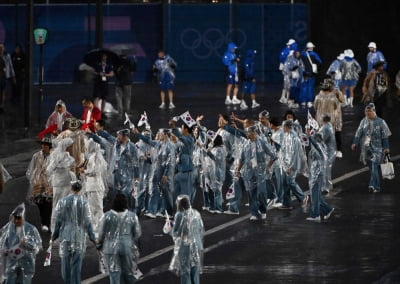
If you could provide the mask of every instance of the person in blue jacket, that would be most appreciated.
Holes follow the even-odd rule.
[[[235,104],[240,104],[241,102],[237,97],[239,89],[239,75],[238,64],[240,61],[240,57],[236,54],[237,46],[234,42],[230,42],[222,60],[227,70],[227,79],[226,98],[225,103],[226,105]],[[233,86],[233,97],[231,100],[230,95],[232,91]]]
[[[306,106],[310,109],[313,105],[314,98],[315,96],[314,91],[316,75],[318,74],[318,66],[322,64],[322,61],[318,54],[314,51],[315,45],[311,42],[306,43],[306,50],[301,53],[301,58],[304,66],[303,77],[303,81],[300,92],[300,96],[299,100],[302,106]]]
[[[245,61],[244,59],[243,73],[244,73],[242,94],[242,98],[240,106],[240,110],[241,108],[243,110],[248,108],[244,98],[245,95],[250,95],[252,101],[252,105],[250,106],[254,109],[260,106],[260,104],[256,102],[256,97],[255,93],[256,89],[256,81],[254,68],[255,62],[254,64],[254,59],[257,52],[251,49],[247,51]]]
[[[168,109],[172,109],[176,108],[173,102],[173,91],[175,76],[175,71],[177,64],[173,58],[167,54],[163,50],[159,50],[158,57],[153,66],[153,72],[157,74],[157,78],[159,83],[160,92],[161,104],[159,108],[164,109],[166,108],[165,97],[167,92],[168,94],[169,102]]]
[[[367,74],[369,74],[371,70],[375,69],[374,68],[374,64],[381,61],[384,62],[385,62],[384,67],[385,71],[387,67],[386,60],[382,52],[377,50],[377,46],[375,42],[370,42],[368,45],[368,47],[370,51],[367,55]]]

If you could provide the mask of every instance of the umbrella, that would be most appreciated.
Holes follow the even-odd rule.
[[[101,60],[101,58],[103,54],[107,54],[107,62],[115,66],[119,65],[119,56],[114,52],[110,50],[102,48],[103,49],[94,49],[85,54],[83,59],[86,64],[94,68],[96,68]]]
[[[116,44],[109,47],[109,49],[119,55],[125,55],[127,56],[132,55],[136,55],[136,50],[133,44]]]

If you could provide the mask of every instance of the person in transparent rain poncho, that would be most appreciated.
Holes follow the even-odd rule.
[[[71,187],[71,181],[76,179],[75,173],[71,172],[71,168],[75,166],[75,160],[68,152],[74,141],[70,138],[64,138],[59,140],[57,146],[51,153],[48,159],[48,165],[46,169],[46,172],[49,179],[50,183],[53,188],[53,199],[52,208],[55,208],[59,200],[68,195]],[[56,216],[53,209],[51,217],[51,230],[53,233],[54,229]]]
[[[86,147],[86,158],[83,166],[81,169],[81,176],[80,176],[83,181],[83,185],[82,196],[88,201],[89,205],[93,218],[93,227],[96,236],[98,232],[98,225],[101,218],[103,214],[103,199],[106,194],[107,189],[107,164],[102,154],[100,149],[100,145],[91,139],[87,140]]]
[[[148,211],[145,215],[151,218],[155,218],[157,216],[162,217],[165,209],[168,213],[171,217],[173,213],[173,201],[172,197],[175,156],[175,150],[174,146],[170,141],[168,135],[171,131],[168,129],[159,129],[155,140],[151,140],[150,136],[141,135],[135,128],[134,132],[138,135],[138,138],[152,148],[152,160],[149,178],[149,188]]]
[[[342,80],[342,74],[340,70],[341,63],[344,59],[345,57],[344,53],[340,53],[334,60],[330,65],[327,70],[326,75],[329,75],[333,82],[333,85],[335,89],[340,89]]]
[[[284,64],[284,68],[283,68],[282,72],[286,77],[288,81],[289,87],[287,91],[287,100],[289,108],[299,108],[299,100],[301,85],[303,81],[303,77],[304,65],[301,59],[300,55],[300,51],[296,50],[290,52],[288,57]]]
[[[214,213],[223,213],[222,204],[223,203],[222,188],[225,180],[226,164],[226,152],[224,147],[222,138],[220,135],[216,135],[212,141],[212,145],[210,145],[206,152],[205,162],[207,168],[205,180],[210,202],[209,212]]]
[[[181,279],[181,284],[200,284],[200,273],[202,272],[204,247],[203,248],[204,236],[204,225],[200,213],[191,207],[189,197],[188,195],[179,195],[176,200],[177,211],[174,217],[173,227],[171,233],[174,243],[173,257],[172,258],[169,266],[169,270],[175,272]]]
[[[109,171],[113,178],[113,196],[117,193],[124,193],[128,201],[128,208],[132,210],[134,203],[132,199],[132,193],[134,182],[139,182],[139,158],[138,151],[135,144],[130,141],[129,137],[130,129],[123,129],[118,131],[117,132],[117,138],[107,132],[102,130],[98,131],[98,135],[105,138],[108,141],[113,144],[113,149],[110,163],[109,164]]]
[[[42,228],[41,228],[43,232],[48,232],[50,227],[50,223],[52,210],[52,206],[53,190],[50,184],[48,176],[46,170],[52,146],[51,137],[49,135],[42,138],[40,142],[41,144],[41,150],[37,152],[33,155],[30,163],[26,172],[26,175],[29,181],[30,187],[27,195],[29,200],[37,205],[40,213]]]
[[[153,165],[153,161],[155,158],[155,153],[154,148],[150,145],[141,140],[140,140],[135,144],[138,150],[139,160],[140,182],[139,182],[136,194],[136,212],[138,216],[143,212],[148,210],[149,191],[151,176]],[[152,133],[150,129],[146,129],[142,131],[142,136],[152,139]],[[151,218],[155,218],[155,213],[154,215],[146,211],[145,216]]]
[[[209,200],[208,191],[205,185],[205,173],[206,168],[204,147],[205,149],[209,138],[208,132],[209,133],[214,135],[214,131],[208,130],[203,126],[200,125],[199,116],[196,120],[198,125],[194,127],[193,131],[193,135],[195,139],[195,146],[193,154],[194,173],[193,178],[195,186],[199,186],[202,192],[202,199],[203,203],[202,206],[202,210],[209,210],[210,204]],[[200,116],[201,120],[204,116]]]
[[[325,202],[321,194],[324,183],[325,169],[325,162],[327,159],[327,154],[326,147],[323,141],[322,135],[320,133],[316,133],[309,137],[310,146],[311,148],[309,152],[308,159],[310,172],[309,183],[309,188],[311,195],[311,205],[310,216],[305,220],[312,221],[321,221],[320,215],[323,215],[325,220],[329,218],[332,213],[334,208]]]
[[[323,180],[322,189],[321,187],[322,192],[329,193],[332,188],[333,190],[332,175],[332,169],[336,156],[336,145],[335,136],[332,124],[330,122],[331,119],[329,114],[325,114],[321,117],[323,122],[321,127],[318,132],[322,135],[323,141],[326,147],[325,172]]]
[[[26,284],[30,284],[35,271],[35,264],[36,256],[42,248],[42,241],[38,231],[35,226],[25,221],[25,205],[22,203],[15,208],[10,215],[9,222],[0,229],[0,284],[6,278],[5,284],[10,284],[19,283]]]
[[[380,192],[380,171],[379,167],[384,155],[390,153],[389,144],[389,136],[391,136],[391,132],[384,119],[378,117],[375,111],[375,106],[373,103],[369,103],[365,108],[365,117],[362,119],[353,139],[353,143],[351,147],[353,151],[360,146],[361,150],[360,160],[370,168],[371,175],[368,187],[368,190],[373,193]]]
[[[101,251],[104,255],[106,267],[109,273],[110,284],[126,284],[135,283],[135,272],[137,268],[137,264],[139,255],[139,250],[138,245],[141,234],[141,229],[137,215],[133,212],[128,210],[126,197],[122,194],[118,193],[115,197],[113,202],[112,209],[105,213],[100,222],[97,249]]]
[[[300,203],[301,201],[304,207],[307,204],[308,196],[305,196],[302,190],[296,181],[297,174],[304,171],[303,166],[305,165],[303,161],[303,148],[299,137],[293,129],[294,124],[292,120],[287,120],[283,122],[283,129],[284,133],[280,150],[281,153],[280,158],[280,162],[281,170],[283,181],[283,203],[281,207],[277,207],[280,209],[292,209],[291,204],[291,191]]]
[[[57,134],[62,132],[63,130],[64,123],[68,118],[72,118],[72,115],[67,110],[65,102],[61,100],[57,100],[54,111],[50,115],[47,120],[45,127],[47,128],[55,124],[57,124]]]
[[[250,209],[251,215],[250,220],[254,221],[266,219],[267,207],[267,194],[266,175],[277,158],[275,152],[265,139],[260,138],[258,132],[258,125],[254,125],[246,128],[246,132],[248,140],[243,146],[238,165],[236,169],[235,176],[238,177],[242,176],[245,186],[246,191],[248,192]]]
[[[81,283],[81,270],[85,252],[86,250],[86,233],[91,241],[96,244],[95,236],[93,232],[92,219],[88,202],[79,194],[83,186],[79,181],[75,181],[70,186],[72,193],[60,200],[55,209],[57,218],[55,228],[51,238],[52,242],[58,239],[60,243],[59,250],[59,255],[61,259],[61,274],[65,283],[72,284],[77,284]]]
[[[283,180],[282,169],[280,165],[281,157],[281,153],[280,149],[283,141],[284,133],[281,126],[281,121],[277,117],[273,117],[269,120],[271,128],[271,135],[270,139],[271,143],[275,148],[277,159],[274,163],[272,167],[272,179],[275,183],[276,193],[276,199],[272,205],[272,207],[276,208],[282,206],[283,198]]]

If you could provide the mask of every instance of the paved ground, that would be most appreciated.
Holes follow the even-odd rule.
[[[394,283],[400,283],[400,242],[398,225],[400,220],[399,169],[399,160],[394,161],[397,176],[394,181],[383,181],[383,193],[373,195],[367,192],[368,172],[360,170],[364,166],[358,162],[358,154],[349,150],[354,132],[363,114],[361,105],[352,109],[344,108],[343,152],[344,158],[336,161],[332,175],[336,179],[335,188],[326,198],[336,209],[331,219],[321,223],[312,223],[305,221],[307,215],[295,201],[295,209],[289,212],[271,210],[265,223],[249,223],[247,208],[243,206],[239,216],[214,215],[201,212],[206,227],[204,272],[201,277],[201,283]],[[194,116],[201,114],[205,115],[204,125],[215,130],[218,113],[229,113],[233,110],[243,117],[248,116],[256,118],[260,109],[241,112],[223,105],[224,85],[197,84],[176,86],[176,111],[161,111],[157,108],[159,101],[157,90],[153,84],[134,85],[133,121],[137,121],[141,112],[146,111],[153,129],[167,126],[168,119],[187,110]],[[32,153],[39,148],[34,139],[40,128],[37,124],[24,130],[19,110],[10,106],[0,118],[0,160],[15,178],[7,184],[6,190],[0,197],[0,225],[6,222],[12,209],[26,197],[27,181],[24,174]],[[171,254],[172,239],[162,234],[163,219],[150,220],[142,216],[140,220],[143,231],[140,267],[145,277],[137,283],[178,283],[178,278],[167,270]],[[42,125],[59,97],[66,101],[68,109],[75,115],[79,116],[82,110],[80,100],[83,96],[92,94],[90,86],[80,85],[46,86],[41,120]],[[262,109],[267,109],[274,115],[281,116],[286,109],[284,105],[277,103],[279,96],[279,86],[259,85],[258,98]],[[37,270],[33,283],[61,283],[59,259],[55,250],[52,267],[43,268],[44,251],[37,256]],[[82,279],[88,279],[83,283],[108,283],[108,279],[98,275],[97,255],[93,246],[89,245],[83,266]],[[396,105],[384,115],[393,133],[391,140],[392,156],[398,159],[400,135],[399,119],[397,113],[400,105]],[[36,225],[40,225],[37,207],[30,204],[27,208],[27,220]],[[111,131],[122,128],[122,120],[116,116],[106,120]],[[302,109],[297,111],[301,121],[305,122],[306,110]],[[307,181],[300,177],[299,181],[303,190],[307,190]],[[47,248],[49,235],[41,234]],[[199,195],[194,207],[199,208]]]

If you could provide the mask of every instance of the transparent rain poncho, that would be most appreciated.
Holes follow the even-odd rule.
[[[48,163],[50,154],[46,157],[42,151],[38,151],[33,155],[30,163],[26,172],[26,175],[28,179],[30,184],[30,188],[27,195],[29,200],[30,199],[40,196],[47,198],[52,198],[53,192],[52,187],[50,184],[46,170]]]
[[[139,255],[138,242],[141,235],[141,228],[137,216],[134,212],[126,210],[122,212],[118,212],[111,210],[106,212],[100,221],[98,242],[97,246],[104,254],[107,267],[110,272],[121,271],[121,263],[122,259],[129,262],[131,268],[136,267]],[[133,268],[128,273],[129,275],[133,275]]]
[[[95,142],[91,139],[89,139],[86,144],[86,157],[87,161],[84,169],[83,176],[83,183],[82,196],[88,201],[91,211],[93,218],[93,226],[96,233],[97,231],[98,224],[103,214],[103,199],[107,191],[107,164],[102,154],[100,149],[100,145]]]
[[[225,180],[226,168],[226,151],[223,145],[219,147],[213,147],[207,154],[205,158],[206,168],[206,174],[205,178],[206,180],[206,184],[214,191],[218,190],[221,191]]]
[[[306,171],[302,168],[305,164],[303,161],[303,148],[299,136],[293,131],[289,131],[291,132],[284,133],[280,150],[281,153],[280,158],[280,166],[282,167],[283,171],[287,172],[290,170],[292,174],[302,172]]]
[[[52,239],[59,239],[60,244],[59,253],[60,257],[64,257],[73,252],[80,253],[84,253],[86,249],[86,234],[88,234],[90,240],[94,242],[95,238],[93,231],[92,220],[91,214],[88,202],[81,196],[77,194],[71,194],[57,202],[56,210],[56,220],[55,229],[52,236]]]
[[[341,102],[345,102],[345,98],[341,91],[335,89],[329,92],[325,92],[321,90],[315,98],[314,103],[314,107],[316,111],[315,119],[316,119],[321,127],[323,120],[323,114],[329,114],[331,118],[331,121],[335,131],[341,131],[343,123],[342,119]]]
[[[42,248],[42,241],[39,233],[36,227],[25,221],[22,226],[18,227],[13,223],[13,215],[19,216],[23,219],[25,219],[25,205],[22,203],[14,209],[9,218],[9,222],[0,229],[0,283],[5,278],[7,273],[12,273],[18,269],[22,270],[24,274],[34,274],[35,270],[35,260],[38,253]],[[7,256],[5,256],[5,252],[7,252]]]
[[[371,120],[366,117],[361,120],[361,121],[355,135],[355,144],[360,144],[361,150],[360,161],[367,165],[367,161],[371,161],[375,163],[379,163],[381,161],[384,148],[383,141],[384,139],[388,139],[391,134],[391,132],[388,126],[384,120],[378,117]]]
[[[323,183],[323,178],[320,178],[325,176],[325,163],[327,156],[326,146],[322,140],[322,136],[320,141],[317,137],[312,136],[309,137],[310,145],[310,150],[308,154],[308,163],[310,175],[309,178],[309,186],[310,190],[316,186],[318,186],[322,191]]]
[[[168,269],[179,275],[184,272],[190,273],[191,267],[198,267],[201,272],[203,264],[203,250],[204,226],[199,212],[192,208],[187,209],[189,210],[179,211],[175,214],[172,235],[174,242],[174,247],[173,256]]]

